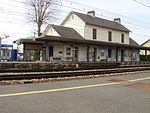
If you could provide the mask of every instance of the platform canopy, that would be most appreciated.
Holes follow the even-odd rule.
[[[102,46],[113,47],[128,48],[135,49],[146,50],[150,50],[150,47],[143,47],[139,45],[134,43],[132,39],[130,37],[130,44],[124,44],[109,42],[91,40],[83,39],[74,39],[62,37],[56,36],[44,35],[46,36],[43,36],[38,38],[37,37],[35,41],[40,41],[45,42],[49,41],[47,42],[58,42],[73,43],[80,44],[95,45]]]
[[[111,42],[107,42],[95,40],[88,40],[83,38],[79,39],[78,37],[78,39],[72,38],[74,39],[70,38],[69,38],[58,36],[45,35],[37,38],[33,38],[19,39],[19,41],[23,44],[35,44],[42,45],[46,43],[47,42],[57,42],[70,43],[79,44],[94,45],[101,46],[110,47],[125,48],[135,49],[144,50],[150,50],[150,47],[143,47],[137,44],[134,40],[130,38],[130,44],[124,44]]]

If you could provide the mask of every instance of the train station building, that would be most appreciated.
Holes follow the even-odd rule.
[[[142,44],[140,45],[143,47],[150,47],[150,39],[149,39]],[[143,55],[150,55],[150,51],[147,51],[141,50],[140,54]]]
[[[39,59],[37,60],[56,62],[54,61],[62,62],[66,61],[71,62],[76,62],[80,61],[89,62],[96,62],[111,61],[116,62],[135,61],[139,61],[140,59],[140,50],[149,51],[150,51],[150,47],[143,47],[138,44],[132,39],[129,36],[130,30],[121,24],[121,22],[120,18],[116,18],[112,21],[96,17],[95,15],[95,11],[91,11],[86,14],[84,14],[76,12],[70,12],[68,15],[61,24],[62,25],[48,25],[40,37],[34,38],[32,38],[20,39],[20,41],[24,46],[24,60],[27,61],[33,61],[32,52],[34,51],[38,51]]]

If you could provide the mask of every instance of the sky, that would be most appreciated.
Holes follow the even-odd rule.
[[[75,11],[83,13],[86,13],[87,11],[94,10],[96,11],[96,16],[98,17],[105,18],[111,20],[113,20],[113,18],[121,18],[121,23],[133,32],[130,33],[130,37],[132,38],[140,44],[141,44],[147,40],[150,39],[150,0],[57,0],[58,2],[59,7],[58,8],[60,12],[57,16],[57,20],[50,21],[49,23],[59,25],[67,15],[70,11]],[[29,21],[29,15],[27,11],[28,10],[28,6],[23,3],[27,0],[0,0],[0,35],[2,38],[4,33],[5,34],[9,36],[6,40],[4,38],[2,42],[8,44],[12,44],[13,41],[18,39],[21,38],[33,37],[34,33],[35,31],[36,33],[36,24],[33,23]],[[42,30],[44,30],[47,25],[45,25],[47,24],[43,25]]]

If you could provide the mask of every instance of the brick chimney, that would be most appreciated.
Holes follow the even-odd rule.
[[[86,15],[89,15],[93,17],[95,17],[95,11],[90,11],[86,13],[88,14]]]
[[[114,22],[118,22],[117,23],[121,24],[121,19],[119,18],[114,18]]]

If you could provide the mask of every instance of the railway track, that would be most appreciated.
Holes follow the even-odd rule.
[[[0,73],[0,81],[9,80],[19,80],[28,79],[26,80],[33,79],[49,78],[65,77],[79,76],[92,75],[96,75],[100,74],[98,75],[104,74],[119,73],[130,72],[141,71],[150,70],[150,67],[124,67],[126,68],[122,68],[106,69],[96,69],[86,70],[82,70],[66,71],[61,71],[45,72],[24,72],[20,73],[22,72],[16,73],[12,72],[6,73]]]

